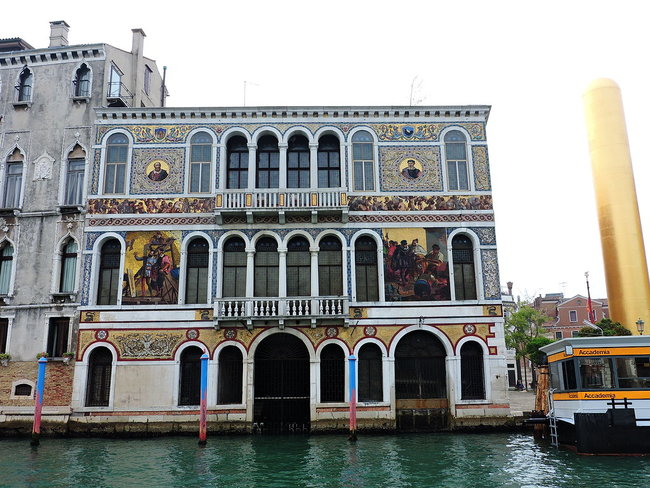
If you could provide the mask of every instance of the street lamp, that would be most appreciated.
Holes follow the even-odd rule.
[[[644,329],[644,322],[640,317],[636,322],[637,329],[640,335],[643,335]]]

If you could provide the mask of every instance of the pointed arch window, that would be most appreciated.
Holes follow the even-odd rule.
[[[294,135],[288,140],[287,159],[287,188],[310,188],[310,152],[308,140],[305,136],[299,135]]]
[[[343,296],[342,261],[342,248],[341,241],[335,236],[330,235],[325,237],[319,242],[318,265],[319,289],[319,295],[324,296]]]
[[[469,236],[462,234],[457,234],[452,241],[452,251],[454,278],[455,300],[476,300],[477,296],[475,272],[473,244]]]
[[[472,341],[464,344],[461,349],[461,398],[464,400],[485,399],[485,394],[483,364],[483,350],[479,344]]]
[[[287,249],[287,258],[286,262],[287,268],[287,296],[307,296],[311,295],[311,257],[309,247],[309,241],[304,237],[299,236],[291,239],[288,244]]]
[[[369,343],[364,345],[359,349],[358,360],[358,373],[359,383],[358,398],[360,402],[378,402],[383,400],[383,382],[382,359],[382,354],[380,348],[375,344]]]
[[[233,136],[228,140],[227,147],[227,189],[243,189],[247,188],[248,182],[249,154],[246,138],[239,136]]]
[[[74,239],[68,238],[63,245],[61,255],[61,268],[59,284],[59,291],[62,293],[73,293],[75,289],[77,257],[78,246]]]
[[[205,238],[194,238],[189,242],[187,250],[186,290],[185,304],[203,304],[208,303],[208,292],[209,246]]]
[[[368,236],[362,236],[355,241],[355,264],[356,298],[358,302],[373,301],[379,301],[378,277],[377,254],[377,246],[375,240]]]
[[[219,373],[218,378],[217,404],[238,404],[242,403],[243,358],[241,351],[236,346],[226,346],[221,351],[219,355],[218,368]]]
[[[191,346],[183,350],[180,357],[180,377],[179,400],[179,405],[184,406],[199,405],[200,399],[201,357],[203,352],[199,347]]]
[[[83,195],[85,168],[86,153],[78,143],[68,155],[68,160],[65,187],[65,205],[83,205]]]
[[[19,149],[17,147],[8,158],[6,164],[6,170],[4,186],[4,195],[3,208],[20,208],[23,176],[23,166],[24,158]]]
[[[121,243],[116,239],[109,239],[103,244],[101,249],[97,299],[97,305],[117,304],[117,300],[120,281],[120,273]]]
[[[318,184],[319,188],[336,188],[340,187],[340,144],[338,138],[333,135],[329,134],[321,137],[319,141],[317,156],[318,164]]]
[[[77,69],[75,73],[75,77],[73,82],[74,86],[74,97],[90,97],[91,88],[90,83],[90,76],[91,72],[89,67],[84,63]]]
[[[278,248],[276,240],[270,237],[261,237],[256,244],[256,250],[254,262],[255,275],[254,280],[254,296],[259,297],[278,297],[279,263],[279,259]]]
[[[192,136],[190,143],[190,192],[195,193],[210,193],[211,173],[212,149],[212,139],[208,133],[201,132]]]
[[[448,131],[444,138],[448,181],[448,190],[454,191],[469,190],[468,162],[467,157],[466,139],[464,134],[457,130]]]
[[[6,295],[10,294],[10,290],[14,252],[13,247],[9,242],[5,241],[0,250],[0,295]]]
[[[245,241],[240,237],[230,237],[224,245],[223,272],[223,276],[222,297],[246,297],[247,260],[247,255],[245,249]]]
[[[320,372],[320,382],[321,402],[344,402],[345,378],[345,355],[341,347],[335,344],[329,344],[323,348],[321,353]]]
[[[258,142],[257,153],[257,160],[256,183],[257,188],[279,188],[279,149],[277,139],[273,136],[268,135],[260,138]]]
[[[125,193],[126,170],[129,146],[129,139],[123,134],[113,134],[108,139],[106,149],[106,163],[104,187],[104,193],[115,194],[121,194]]]
[[[16,87],[17,91],[17,100],[20,102],[30,102],[32,99],[33,77],[33,73],[29,68],[25,67],[22,71],[19,77],[18,84]]]
[[[374,141],[370,133],[366,131],[357,131],[352,138],[352,153],[353,165],[354,191],[374,191],[375,187],[374,182],[374,150],[373,145]]]
[[[93,407],[109,406],[113,357],[111,352],[106,347],[97,347],[90,353],[89,360],[87,383],[86,406]]]

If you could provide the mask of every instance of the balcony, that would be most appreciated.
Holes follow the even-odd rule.
[[[134,96],[133,95],[122,82],[108,82],[107,98],[108,106],[111,107],[131,107],[133,100]]]
[[[282,224],[287,223],[287,217],[301,219],[306,222],[317,223],[320,216],[332,216],[337,217],[343,222],[347,222],[347,195],[339,189],[262,189],[248,190],[239,189],[225,191],[216,195],[216,215],[218,224],[228,223],[229,219],[234,222],[243,221],[247,223],[253,223],[257,220],[277,216],[278,223]]]
[[[308,321],[312,327],[316,326],[317,320],[333,319],[341,321],[347,326],[349,319],[349,297],[288,297],[284,298],[264,297],[254,298],[224,298],[216,300],[214,316],[217,327],[227,322],[238,322],[245,324],[248,329],[252,328],[254,321],[277,321],[280,328],[283,328],[285,320],[293,320],[297,322]]]

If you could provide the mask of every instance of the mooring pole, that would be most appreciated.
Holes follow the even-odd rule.
[[[208,361],[209,357],[206,351],[201,357],[201,372],[200,395],[200,418],[199,441],[199,446],[205,446],[207,443],[207,381]]]
[[[349,382],[350,398],[349,402],[350,410],[349,416],[350,428],[349,441],[357,441],[356,410],[356,362],[357,358],[353,354],[349,356]]]
[[[40,430],[42,407],[44,392],[45,377],[47,358],[42,356],[38,361],[38,370],[36,390],[34,420],[30,445],[34,446],[38,446],[40,442]]]

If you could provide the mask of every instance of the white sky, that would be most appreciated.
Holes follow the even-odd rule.
[[[650,88],[648,12],[644,1],[556,0],[534,3],[519,0],[372,2],[358,0],[318,2],[276,0],[153,2],[122,1],[94,2],[38,0],[30,3],[4,2],[0,22],[0,38],[21,37],[38,49],[49,44],[49,20],[64,20],[70,25],[69,44],[105,42],[130,51],[131,28],[140,27],[146,32],[145,55],[168,67],[169,106],[242,106],[244,80],[248,81],[246,105],[408,105],[412,80],[416,77],[416,97],[422,105],[492,104],[488,134],[502,285],[513,280],[515,295],[527,296],[562,291],[567,295],[586,294],[584,272],[590,270],[592,297],[606,297],[606,291],[582,101],[582,95],[590,81],[601,76],[614,79],[622,89],[642,222],[646,232],[646,249],[650,251],[650,198],[645,184],[650,179],[650,147],[642,137],[650,112]]]

